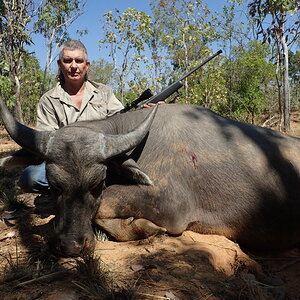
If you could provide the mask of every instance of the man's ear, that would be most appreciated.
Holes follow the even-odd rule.
[[[88,61],[86,61],[87,69],[88,72],[90,68],[90,62]]]

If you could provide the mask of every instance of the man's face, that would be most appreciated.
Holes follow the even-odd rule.
[[[86,74],[89,68],[90,63],[85,58],[84,53],[81,49],[78,49],[74,50],[64,50],[63,52],[63,56],[61,60],[58,60],[58,65],[60,69],[64,76],[66,82],[84,81],[85,79]]]

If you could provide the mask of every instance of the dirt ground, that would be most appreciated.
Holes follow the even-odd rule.
[[[161,236],[139,241],[131,242],[98,241],[94,254],[88,257],[76,259],[70,258],[57,258],[50,253],[47,247],[47,240],[53,228],[53,215],[47,216],[47,208],[37,210],[36,194],[20,194],[17,198],[27,205],[18,211],[16,219],[0,221],[0,299],[32,300],[36,299],[57,300],[98,299],[167,299],[171,300],[200,299],[300,299],[300,249],[292,249],[283,253],[248,253],[233,242],[221,236],[211,235],[202,235],[187,230],[180,237]],[[3,129],[0,133],[0,155],[2,156],[18,148],[7,136]],[[292,134],[300,137],[300,113],[293,113]]]

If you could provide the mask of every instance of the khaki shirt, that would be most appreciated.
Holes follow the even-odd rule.
[[[58,129],[64,126],[78,121],[89,120],[103,119],[112,115],[121,110],[123,106],[119,100],[115,96],[111,88],[103,84],[97,83],[91,81],[87,81],[84,90],[82,104],[79,110],[76,106],[75,106],[70,96],[64,91],[59,82],[55,87],[44,94],[39,101],[37,111],[37,120],[36,129],[40,130],[49,131]]]

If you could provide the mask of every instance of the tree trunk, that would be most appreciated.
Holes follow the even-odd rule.
[[[281,39],[281,42],[283,54],[283,72],[282,76],[283,106],[283,131],[287,133],[290,129],[290,89],[289,85],[288,64],[288,48],[286,42],[285,36],[283,35]]]
[[[124,101],[124,93],[125,95],[124,90],[124,76],[123,71],[121,75],[120,73],[119,79],[120,77],[120,82],[119,87],[120,85],[120,91],[121,99],[119,99],[123,105],[125,104]]]
[[[22,123],[23,123],[23,119],[21,106],[20,95],[20,83],[19,79],[17,75],[14,75],[14,80],[13,78],[14,84],[14,90],[15,98],[14,111],[14,115],[17,120]]]
[[[52,54],[52,46],[48,44],[47,54],[47,58],[43,73],[43,78],[41,88],[41,97],[46,91],[46,85],[47,75],[49,70]]]
[[[188,50],[186,40],[185,34],[183,34],[183,44],[185,56],[184,59],[184,65],[185,73],[189,72],[188,71]],[[188,87],[189,89],[188,83],[188,79],[186,78],[185,77],[184,82],[185,98],[184,102],[187,103],[189,103],[188,92]],[[186,26],[186,22],[185,21],[184,26]]]
[[[53,42],[56,30],[56,28],[54,28],[51,33],[49,39],[47,43],[47,50],[46,63],[44,68],[42,84],[41,89],[41,97],[46,91],[46,87],[49,82],[47,84],[46,82],[47,78],[47,74],[48,74],[51,68],[51,64],[53,60]]]
[[[283,73],[282,71],[282,67],[280,63],[281,57],[279,50],[277,54],[276,69],[276,82],[278,91],[277,96],[278,94],[278,105],[280,116],[279,130],[282,131],[284,126],[284,117],[283,106],[282,87],[282,77]]]

